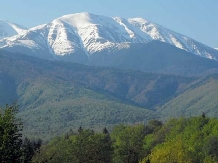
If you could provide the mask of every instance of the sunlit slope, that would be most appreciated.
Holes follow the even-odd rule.
[[[186,91],[170,101],[161,107],[158,111],[163,119],[167,119],[171,117],[186,116],[193,116],[200,115],[204,112],[207,116],[216,117],[218,116],[218,76],[214,75],[200,80],[197,82]]]

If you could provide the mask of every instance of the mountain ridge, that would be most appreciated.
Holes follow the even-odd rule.
[[[65,15],[54,20],[47,24],[41,25],[30,29],[23,34],[8,38],[0,41],[0,48],[2,48],[11,51],[15,51],[39,57],[49,59],[54,59],[65,60],[64,57],[68,59],[72,57],[71,61],[82,63],[86,63],[89,58],[103,51],[106,53],[113,53],[114,51],[118,51],[122,49],[128,49],[130,44],[135,43],[146,43],[155,40],[162,41],[194,54],[211,59],[218,59],[218,51],[184,35],[175,32],[150,21],[140,18],[132,18],[126,19],[118,17],[110,17],[92,14],[90,13],[77,13],[73,14]]]
[[[8,37],[12,37],[12,36],[24,33],[24,32],[28,29],[18,24],[13,23],[3,20],[0,19],[0,40],[5,38]]]

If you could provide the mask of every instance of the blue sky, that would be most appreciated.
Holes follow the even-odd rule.
[[[47,23],[58,17],[68,14],[71,14],[81,12],[90,12],[90,13],[108,16],[117,16],[126,18],[141,17],[159,24],[165,27],[193,38],[212,47],[218,47],[218,0],[170,0],[42,0],[0,0],[0,19],[6,20],[17,23],[29,28],[41,24]]]

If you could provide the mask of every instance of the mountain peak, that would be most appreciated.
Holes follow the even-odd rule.
[[[93,15],[98,16],[92,13],[86,12],[80,12],[78,13],[67,14],[60,17],[79,17],[83,16],[84,17],[88,17]]]
[[[90,15],[92,14],[88,13],[84,12],[85,13],[80,13],[65,15],[57,19],[58,20],[66,22],[76,27],[79,26],[83,26],[89,24],[91,24],[90,20],[91,21]]]
[[[167,43],[191,53],[204,57],[218,60],[218,54],[216,49],[207,46],[193,39],[163,27],[143,18],[131,18],[127,19],[118,17],[111,17],[93,14],[86,12],[65,15],[56,19],[49,23],[32,28],[23,34],[11,39],[8,38],[0,41],[0,48],[12,49],[16,47],[23,47],[17,49],[24,49],[29,48],[29,51],[32,51],[34,55],[41,53],[41,55],[47,54],[56,58],[61,56],[66,57],[72,56],[77,57],[81,55],[88,57],[96,53],[102,52],[107,53],[111,53],[117,50],[128,48],[130,44],[141,43],[146,43],[155,40]],[[23,32],[23,29],[16,25],[2,21],[3,26],[0,23],[0,36],[1,38],[12,36],[15,34],[20,34],[19,30]],[[40,52],[36,52],[39,50],[40,48]]]

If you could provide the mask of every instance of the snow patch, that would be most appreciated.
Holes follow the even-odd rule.
[[[13,36],[15,35],[24,33],[27,29],[18,25],[2,20],[0,20],[0,39],[4,39],[4,38]]]

